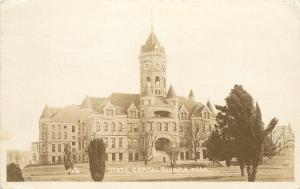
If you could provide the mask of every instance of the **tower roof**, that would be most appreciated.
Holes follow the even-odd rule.
[[[82,102],[80,108],[83,109],[93,109],[93,106],[91,100],[87,95],[86,97]]]
[[[190,99],[192,97],[194,97],[194,93],[192,89],[191,88],[189,95]]]
[[[170,85],[166,98],[176,98],[176,94],[174,89],[173,89],[172,85]]]
[[[145,45],[142,46],[141,52],[152,52],[154,51],[164,53],[164,48],[159,42],[156,36],[152,31],[149,35],[149,36],[145,44]]]
[[[148,83],[145,88],[143,92],[142,96],[152,96],[152,93],[151,88],[149,83]]]

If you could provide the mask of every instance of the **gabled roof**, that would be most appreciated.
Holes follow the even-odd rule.
[[[46,105],[40,117],[40,119],[50,119],[60,110],[62,109],[60,108],[52,108],[52,107],[50,108]]]
[[[161,45],[158,40],[156,36],[153,32],[151,32],[145,44],[145,45],[142,46],[141,52],[151,52],[155,51],[156,47],[157,48],[159,52],[164,53],[164,47],[162,46]]]
[[[172,85],[170,85],[166,98],[176,98],[176,94],[174,89],[173,89]]]
[[[91,101],[89,97],[87,95],[86,97],[82,102],[80,108],[81,109],[93,109],[93,106]]]
[[[207,106],[210,110],[211,112],[215,112],[215,108],[214,107],[210,101],[209,99],[207,102]]]

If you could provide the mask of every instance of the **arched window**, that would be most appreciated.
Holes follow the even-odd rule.
[[[111,131],[114,132],[115,132],[115,123],[113,121],[111,124]]]
[[[155,79],[155,86],[160,86],[160,80],[159,76],[156,76]]]

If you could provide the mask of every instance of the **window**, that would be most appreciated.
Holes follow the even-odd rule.
[[[180,152],[180,159],[183,160],[184,160],[184,152]]]
[[[164,130],[164,131],[168,131],[168,123],[165,123]]]
[[[138,147],[138,139],[135,138],[134,140],[134,144],[133,144],[135,148]]]
[[[72,142],[72,146],[75,146],[75,142]]]
[[[114,132],[115,132],[115,123],[113,121],[111,124],[111,131]]]
[[[189,154],[190,156],[189,152],[186,152],[186,158],[187,160],[190,159]]]
[[[61,156],[58,156],[58,161],[60,164],[61,160]]]
[[[64,129],[67,129],[67,126],[65,124]]]
[[[67,139],[67,132],[64,132],[64,139]]]
[[[55,144],[52,144],[52,152],[55,152]]]
[[[161,131],[161,123],[157,123],[157,130],[160,131]]]
[[[108,148],[108,138],[106,137],[105,136],[104,141],[105,147]]]
[[[42,152],[45,153],[46,151],[46,145],[44,143],[42,146]]]
[[[115,138],[112,138],[112,148],[115,148]]]
[[[183,132],[184,128],[183,126],[180,126],[180,132]]]
[[[61,152],[61,144],[58,144],[58,152]]]
[[[144,110],[141,111],[141,116],[142,118],[146,116],[145,115]]]
[[[128,123],[128,131],[131,132],[132,132],[132,123]]]
[[[155,86],[160,86],[160,80],[159,76],[156,76],[155,79]]]
[[[117,154],[113,153],[112,154],[112,161],[115,161],[116,160],[115,155]]]
[[[75,153],[75,148],[72,148],[72,153]]]
[[[61,132],[58,132],[58,139],[61,139]]]
[[[137,153],[135,153],[135,160],[137,161],[139,158],[139,154]]]
[[[58,125],[58,129],[61,130],[61,125]]]
[[[55,132],[52,132],[51,135],[52,135],[52,139],[55,139]]]
[[[132,139],[130,137],[128,140],[128,148],[132,148]]]
[[[173,123],[173,131],[177,131],[177,128],[176,123]]]
[[[106,116],[109,117],[113,117],[113,110],[111,109],[106,109]]]
[[[42,140],[45,140],[46,138],[46,133],[44,132],[42,132]]]
[[[75,132],[75,126],[72,126],[72,132]]]
[[[122,123],[119,123],[118,126],[118,132],[122,132],[123,128],[122,130]]]
[[[129,161],[133,161],[133,154],[131,153],[129,153]]]
[[[108,131],[108,123],[106,122],[104,122],[104,131]]]
[[[199,130],[199,125],[197,125],[196,128],[196,133],[199,133],[200,129]]]
[[[136,126],[134,129],[134,132],[138,132],[138,128]]]
[[[106,153],[105,156],[105,160],[108,161],[108,153]]]
[[[55,163],[55,156],[52,156],[52,163]]]
[[[80,151],[81,149],[81,141],[80,139],[78,145],[79,143],[79,147],[78,147]]]
[[[119,138],[119,148],[122,148],[123,147],[123,143],[122,138]]]
[[[35,161],[36,161],[36,155],[34,153],[32,156],[32,160]]]
[[[55,130],[55,125],[52,125],[52,129]]]
[[[96,131],[100,131],[100,124],[97,120],[96,125]]]
[[[123,159],[123,153],[119,153],[119,161],[122,161]]]

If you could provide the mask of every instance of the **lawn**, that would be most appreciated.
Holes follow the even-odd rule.
[[[211,163],[203,161],[195,163],[191,161],[189,162],[178,162],[179,169],[172,174],[168,163],[150,162],[146,167],[143,162],[115,163],[107,163],[104,181],[208,181],[216,182],[219,181],[246,181],[248,178],[240,176],[240,171],[238,166],[224,167],[219,164],[213,168]],[[89,170],[89,166],[86,162],[85,164],[77,164],[73,167],[77,167],[80,171],[80,173],[71,175],[67,175],[63,165],[51,165],[45,166],[27,167],[22,171],[26,181],[92,181]],[[294,175],[293,160],[284,156],[279,156],[272,159],[264,159],[263,165],[258,166],[257,181],[294,181]]]

